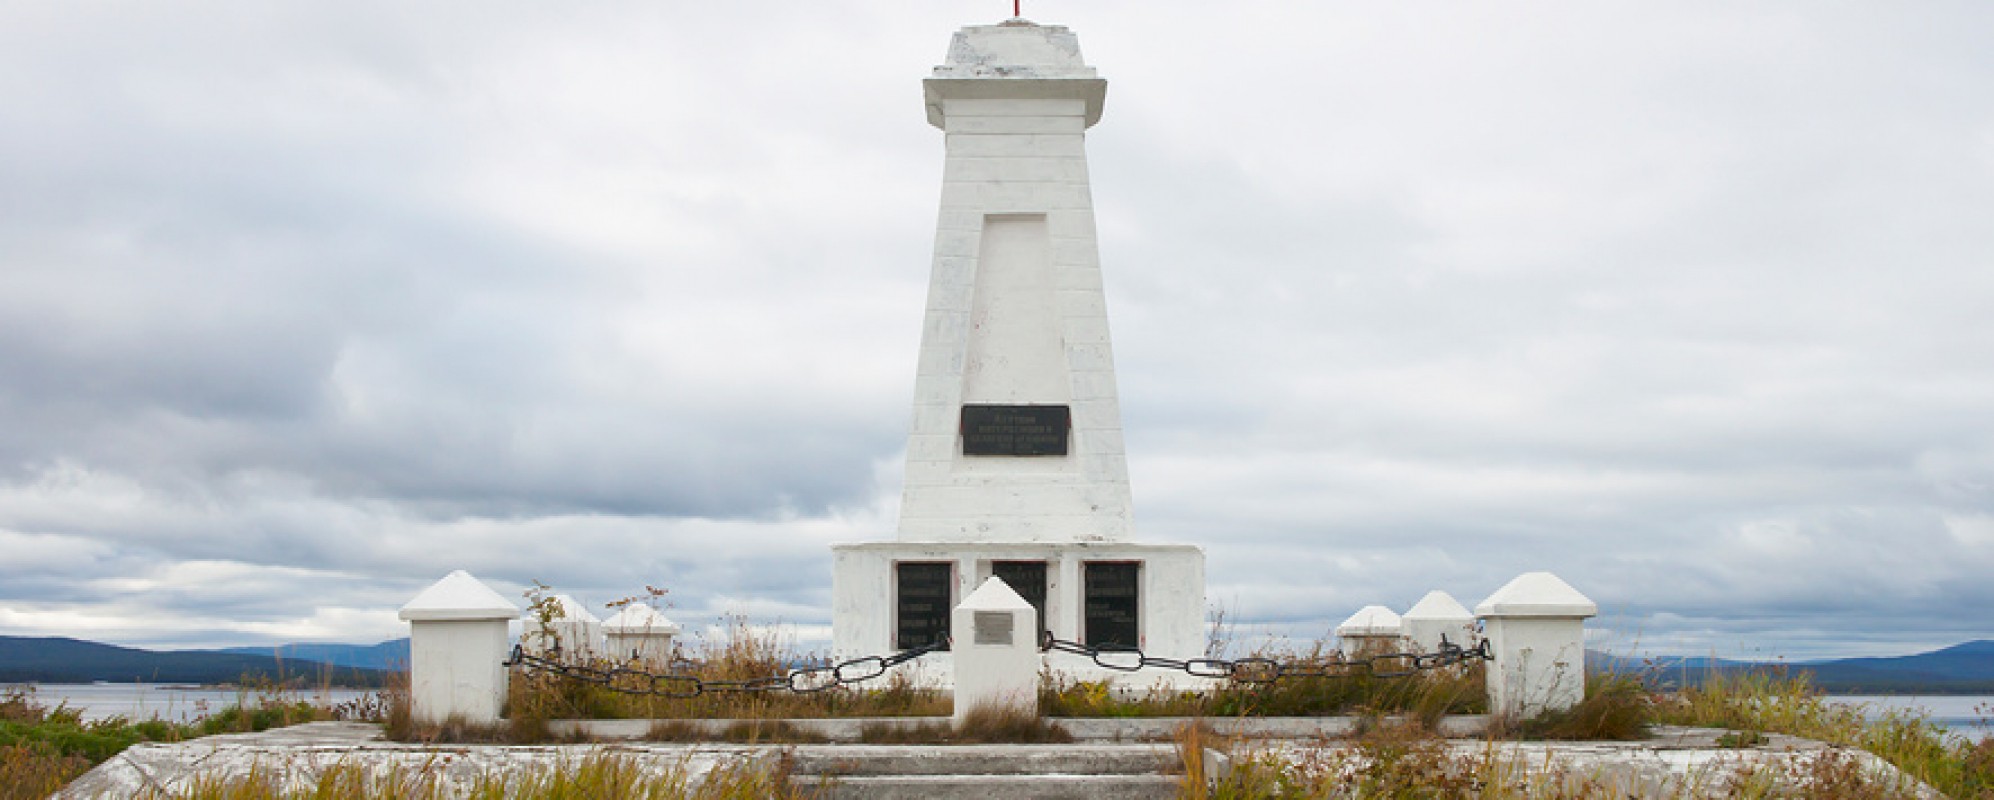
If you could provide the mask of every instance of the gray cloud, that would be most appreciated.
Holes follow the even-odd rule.
[[[475,15],[386,4],[252,9],[216,6],[0,7],[0,132],[0,512],[0,631],[177,645],[397,636],[393,607],[444,571],[466,567],[515,594],[539,579],[598,603],[659,583],[691,625],[736,608],[822,639],[830,543],[890,536],[940,169],[941,138],[921,120],[918,81],[965,19],[960,9],[746,3],[681,8],[492,6]],[[1994,556],[1994,269],[1994,107],[1981,91],[1989,10],[1963,3],[1906,15],[1875,7],[1730,6],[1311,9],[1103,3],[1026,11],[1075,28],[1111,85],[1108,114],[1089,140],[1141,536],[1207,547],[1212,595],[1259,634],[1314,637],[1363,603],[1405,605],[1438,586],[1470,603],[1522,570],[1556,570],[1601,601],[1603,637],[1673,652],[1870,653],[1986,637]]]

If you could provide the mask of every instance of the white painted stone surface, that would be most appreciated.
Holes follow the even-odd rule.
[[[953,700],[953,719],[959,725],[974,708],[1009,708],[1037,715],[1039,672],[1042,664],[1037,645],[1038,618],[1036,610],[1000,578],[991,577],[953,609],[951,651],[955,667]]]
[[[834,657],[841,659],[894,652],[893,565],[900,561],[954,562],[957,588],[950,602],[959,603],[991,576],[993,561],[1048,559],[1047,628],[1056,638],[1084,641],[1082,565],[1089,561],[1141,561],[1138,591],[1142,598],[1138,620],[1139,646],[1148,654],[1172,658],[1201,658],[1205,650],[1204,607],[1204,562],[1202,550],[1190,545],[1125,543],[1107,544],[1078,543],[1059,545],[1026,543],[884,542],[834,546]],[[1056,671],[1078,680],[1112,679],[1145,683],[1162,677],[1179,684],[1184,675],[1126,674],[1100,670],[1080,658],[1052,654],[1046,664]],[[904,666],[910,676],[926,685],[948,685],[954,675],[950,653],[933,653]]]
[[[568,594],[556,594],[548,598],[543,609],[527,607],[522,615],[521,647],[529,652],[545,656],[557,651],[563,659],[584,659],[602,656],[605,652],[603,622],[584,605]],[[549,615],[545,620],[541,618],[542,613]]]
[[[1488,686],[1492,713],[1528,718],[1547,710],[1568,709],[1582,700],[1585,686],[1583,620],[1597,614],[1597,605],[1550,572],[1532,572],[1517,577],[1476,606],[1475,613],[1482,621],[1495,658],[1489,666]]]
[[[1453,645],[1471,648],[1479,637],[1474,615],[1451,595],[1443,590],[1434,590],[1425,595],[1401,617],[1402,633],[1409,644],[1419,652],[1429,653],[1437,651],[1443,638]]]
[[[518,606],[461,569],[451,573],[416,596],[399,611],[399,618],[411,624],[411,714],[418,722],[441,722],[454,716],[478,725],[498,721],[506,686],[506,670],[502,664],[508,652],[510,622],[521,612]]]
[[[1081,59],[1076,37],[1064,27],[1010,24],[969,27],[956,34],[947,60],[925,84],[930,121],[945,131],[944,187],[916,383],[916,395],[898,537],[903,541],[1073,542],[1126,540],[1131,536],[1132,512],[1083,141],[1085,129],[1098,119],[1106,86]],[[1073,421],[1066,456],[963,457],[959,427],[963,404],[1069,405]]]
[[[1397,652],[1400,648],[1401,630],[1401,617],[1388,608],[1380,605],[1371,605],[1360,609],[1336,627],[1340,650],[1345,657],[1352,658],[1369,653]]]
[[[609,658],[619,661],[628,660],[646,664],[663,665],[668,664],[672,651],[672,643],[681,630],[679,626],[650,606],[632,602],[624,606],[601,625],[606,638],[605,653]]]
[[[572,766],[590,757],[616,756],[647,777],[678,769],[695,785],[718,769],[786,762],[808,774],[834,771],[861,756],[921,764],[953,757],[1016,764],[1013,769],[1048,780],[1078,775],[1051,775],[1021,765],[1046,764],[1049,756],[1076,754],[1122,760],[1132,751],[1155,749],[1169,759],[1168,745],[1129,742],[1167,739],[1177,727],[1190,722],[1208,723],[1222,736],[1252,739],[1268,736],[1289,741],[1244,741],[1211,775],[1247,760],[1362,764],[1353,739],[1355,717],[1295,719],[1227,719],[1071,720],[1063,722],[1082,742],[1062,745],[904,746],[685,744],[632,741],[577,745],[423,745],[384,741],[378,725],[348,722],[318,722],[248,734],[226,734],[167,744],[141,743],[122,751],[55,795],[59,800],[190,795],[196,785],[258,777],[283,791],[308,793],[331,770],[353,770],[370,784],[433,785],[445,796],[468,796],[476,788]],[[1586,779],[1604,796],[1643,798],[1710,796],[1733,784],[1748,769],[1777,779],[1776,796],[1792,796],[1816,759],[1832,756],[1851,760],[1865,774],[1882,783],[1887,795],[1942,800],[1944,796],[1870,753],[1772,733],[1766,746],[1744,749],[1717,745],[1720,729],[1657,728],[1652,739],[1635,742],[1509,742],[1484,740],[1477,725],[1448,735],[1469,737],[1446,743],[1452,759],[1490,762],[1523,782],[1550,783],[1562,776]],[[867,723],[906,723],[910,718],[872,720],[792,720],[792,724],[842,740],[858,738],[835,733]],[[641,720],[595,720],[588,729],[599,732],[613,725],[630,731],[619,738],[642,739],[651,723]],[[733,720],[694,720],[719,730]],[[557,736],[573,729],[555,720]]]
[[[992,560],[1048,561],[1047,627],[1061,638],[1081,639],[1081,563],[1092,560],[1141,561],[1140,639],[1145,650],[1174,657],[1198,657],[1204,652],[1203,552],[1194,546],[1137,544],[1084,141],[1086,130],[1100,119],[1106,85],[1080,55],[1077,37],[1066,28],[1018,21],[965,28],[953,40],[946,60],[924,84],[928,121],[945,132],[944,180],[918,364],[897,542],[834,546],[834,652],[841,658],[892,652],[896,561],[947,561],[956,564],[958,602],[989,575]],[[1066,456],[964,457],[960,423],[963,404],[1066,405],[1072,414]],[[906,668],[931,683],[948,684],[954,668],[946,654],[924,657]],[[1075,673],[1094,671],[1090,664],[1064,663]]]

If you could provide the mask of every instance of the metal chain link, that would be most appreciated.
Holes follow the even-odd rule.
[[[1088,657],[1096,666],[1114,671],[1133,672],[1150,667],[1183,671],[1195,677],[1227,679],[1246,684],[1267,684],[1283,678],[1348,678],[1363,673],[1382,678],[1403,677],[1472,660],[1492,660],[1488,641],[1483,639],[1470,649],[1449,642],[1444,635],[1434,653],[1387,653],[1349,661],[1339,654],[1326,663],[1284,663],[1260,656],[1233,660],[1213,658],[1173,659],[1146,656],[1139,648],[1115,645],[1093,646],[1056,638],[1046,632],[1041,638],[1041,650],[1062,652]],[[1393,662],[1398,666],[1381,669],[1380,664]]]
[[[674,673],[654,673],[628,666],[605,667],[586,664],[569,664],[558,659],[558,649],[551,658],[525,652],[523,646],[515,645],[503,665],[603,686],[614,691],[672,698],[692,698],[709,693],[734,693],[784,691],[807,694],[870,680],[884,675],[888,669],[931,653],[948,649],[949,641],[945,638],[937,642],[884,656],[868,656],[851,659],[828,666],[792,670],[785,674],[738,681],[705,680],[693,675]]]
[[[1339,654],[1326,663],[1282,662],[1263,657],[1174,659],[1147,656],[1138,648],[1114,645],[1094,646],[1056,638],[1048,632],[1042,636],[1040,649],[1088,657],[1099,668],[1130,673],[1146,668],[1180,670],[1195,677],[1230,680],[1245,684],[1268,684],[1284,678],[1346,678],[1364,674],[1382,678],[1401,677],[1475,660],[1493,660],[1486,638],[1466,649],[1443,638],[1434,653],[1387,653],[1349,661]],[[890,655],[853,658],[828,666],[792,670],[785,674],[738,681],[703,680],[695,675],[653,672],[626,666],[607,667],[566,663],[560,660],[526,652],[516,644],[503,665],[599,685],[618,692],[690,699],[704,694],[785,691],[808,694],[878,678],[895,666],[950,647],[947,639]]]

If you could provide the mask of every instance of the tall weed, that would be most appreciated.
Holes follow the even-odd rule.
[[[1444,715],[1482,713],[1487,709],[1484,668],[1476,662],[1399,677],[1378,677],[1358,667],[1347,674],[1312,677],[1285,677],[1272,683],[1222,682],[1207,691],[1185,691],[1160,687],[1136,691],[1120,690],[1104,681],[1076,681],[1047,673],[1041,678],[1040,706],[1046,715],[1059,717],[1312,716],[1345,713],[1373,714],[1402,713],[1413,715],[1431,727]],[[1336,670],[1340,662],[1320,651],[1288,662],[1307,669]]]
[[[1656,715],[1650,695],[1640,681],[1630,676],[1594,676],[1587,684],[1584,699],[1572,708],[1545,712],[1518,724],[1518,730],[1525,738],[1559,740],[1613,740],[1624,741],[1645,738]]]
[[[851,716],[937,716],[951,713],[948,693],[915,685],[902,670],[861,685],[839,686],[812,693],[797,693],[781,688],[748,692],[711,684],[736,684],[783,677],[796,668],[825,666],[823,658],[798,657],[791,635],[782,627],[758,627],[738,615],[725,618],[717,636],[700,641],[668,665],[640,664],[601,658],[574,659],[576,665],[603,671],[636,666],[640,671],[617,673],[610,686],[532,670],[514,670],[508,683],[507,718],[525,721],[516,725],[511,737],[524,742],[545,720],[578,718],[601,719],[770,719]],[[711,688],[691,697],[668,697],[650,690],[682,691],[691,688],[691,682],[649,680],[649,673],[691,676]]]
[[[1978,800],[1994,797],[1994,746],[1986,741],[1971,743],[1952,738],[1925,714],[1894,710],[1870,719],[1859,706],[1832,702],[1813,686],[1805,673],[1792,674],[1777,670],[1713,674],[1700,684],[1663,697],[1657,703],[1657,719],[1663,723],[1781,733],[1866,750],[1951,797]]]
[[[492,772],[476,776],[467,787],[457,787],[440,780],[432,771],[396,769],[374,774],[352,767],[336,767],[323,771],[314,781],[300,788],[288,789],[274,775],[260,771],[237,777],[200,779],[187,789],[169,794],[153,791],[139,795],[142,800],[370,800],[377,797],[398,800],[442,800],[460,798],[471,800],[573,800],[583,798],[635,798],[646,800],[760,800],[765,797],[786,800],[816,796],[817,792],[796,786],[787,758],[770,762],[740,761],[721,764],[695,780],[681,764],[649,769],[630,756],[598,752],[575,762],[514,773]]]

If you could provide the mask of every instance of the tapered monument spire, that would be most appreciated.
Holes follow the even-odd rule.
[[[834,545],[833,650],[841,659],[925,645],[950,636],[950,609],[991,577],[999,578],[1032,605],[1047,632],[1097,646],[1136,646],[1174,657],[1197,657],[1203,650],[1203,553],[1195,546],[1133,542],[1132,505],[1084,144],[1086,130],[1101,119],[1107,84],[1082,59],[1077,37],[1066,28],[1015,20],[958,31],[941,66],[923,83],[927,120],[944,132],[946,162],[908,446],[903,501],[894,541]],[[1048,655],[1051,669],[1084,673],[1095,667]],[[948,659],[938,655],[919,660],[947,680]]]
[[[974,27],[955,34],[946,62],[925,83],[928,120],[946,133],[944,183],[918,371],[898,538],[908,541],[1119,541],[1131,535],[1131,503],[1084,146],[1084,131],[1100,118],[1106,85],[1081,58],[1077,39],[1067,28],[1014,23]]]

